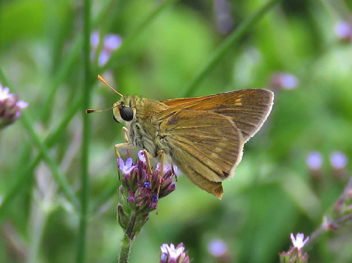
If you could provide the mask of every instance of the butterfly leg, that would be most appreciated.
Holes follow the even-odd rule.
[[[172,173],[174,176],[177,183],[177,175],[174,168],[174,165],[171,165]],[[177,167],[176,166],[176,168],[177,168]]]
[[[129,130],[125,127],[123,127],[122,130],[123,130],[125,142],[128,143],[129,141],[129,136],[128,138]],[[128,149],[126,149],[127,153],[127,156],[130,157],[130,153]]]
[[[145,157],[146,161],[147,170],[149,174],[150,174],[154,173],[152,171],[150,162],[151,156],[147,150],[143,149],[142,151]]]
[[[123,127],[122,130],[123,130],[125,142],[129,142],[129,140],[128,136],[129,130],[125,127]]]
[[[122,148],[127,149],[135,147],[132,143],[128,142],[124,143],[120,143],[115,145],[114,147],[115,149],[115,153],[118,159],[122,157],[121,156],[118,151],[118,148]]]
[[[164,172],[163,169],[164,171],[165,156],[165,152],[162,150],[160,150],[157,154],[159,157],[160,155],[160,164],[159,177],[159,181],[157,195],[157,200],[159,200],[159,196],[160,192],[161,183]]]

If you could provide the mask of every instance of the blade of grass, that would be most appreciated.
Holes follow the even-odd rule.
[[[90,54],[91,15],[91,0],[84,0],[84,28],[83,37],[84,41],[83,46],[84,75],[83,98],[82,106],[83,120],[82,150],[81,169],[81,190],[80,199],[81,203],[80,218],[78,238],[78,245],[76,259],[76,263],[82,263],[86,262],[86,242],[88,219],[89,186],[89,151],[90,129],[90,124],[88,115],[83,112],[90,106],[91,96],[92,81],[91,77]]]
[[[223,58],[226,53],[234,44],[238,40],[247,32],[248,32],[250,28],[259,22],[264,16],[266,14],[274,7],[276,3],[281,0],[271,0],[250,17],[243,22],[237,29],[233,31],[215,51],[210,57],[210,58],[204,65],[191,81],[186,87],[181,97],[188,97],[193,94],[196,89],[209,73],[219,62]]]
[[[102,72],[109,68],[113,66],[113,63],[117,63],[118,59],[117,58],[121,56],[125,53],[127,49],[131,47],[137,37],[155,20],[158,15],[173,3],[178,0],[166,0],[163,2],[144,19],[122,42],[119,48],[114,52],[112,54],[108,62],[101,68],[100,68],[99,72]]]
[[[105,189],[103,193],[99,195],[99,197],[90,208],[89,210],[90,212],[89,214],[93,216],[96,214],[101,207],[103,205],[114,195],[115,195],[117,190],[121,183],[119,180],[115,180],[109,187]]]
[[[47,99],[45,99],[46,103],[45,103],[42,117],[44,120],[48,119],[51,112],[51,106],[55,98],[56,93],[61,84],[65,79],[75,64],[74,63],[78,57],[83,45],[83,39],[82,35],[78,34],[77,33],[77,37],[73,40],[72,45],[69,53],[65,57],[61,65],[54,76],[50,91],[48,95]],[[96,18],[93,23],[93,27],[97,27],[105,17],[106,13],[110,10],[112,5],[117,1],[111,0],[109,1],[105,1],[98,16]]]
[[[81,37],[77,37],[74,41],[69,53],[66,55],[61,66],[55,75],[53,80],[51,90],[50,88],[49,93],[47,99],[45,99],[45,103],[43,113],[42,120],[46,121],[49,117],[51,113],[52,106],[54,102],[56,94],[56,92],[69,72],[71,71],[74,66],[74,63],[76,59],[77,59],[82,46],[83,40]]]
[[[34,169],[39,163],[42,159],[42,155],[40,152],[34,159],[30,165],[24,168],[22,172],[17,176],[15,181],[6,195],[5,195],[0,207],[0,226],[7,212],[8,207],[12,204],[13,200],[27,183],[29,181]],[[53,147],[57,142],[63,131],[64,131],[74,115],[81,105],[82,98],[78,98],[72,103],[71,107],[67,110],[65,115],[62,119],[58,126],[49,134],[45,140],[45,144],[47,148]],[[79,210],[79,203],[77,199],[76,202],[72,204],[77,211]]]
[[[80,206],[71,188],[56,162],[51,156],[46,145],[42,140],[37,134],[34,129],[33,124],[34,123],[30,116],[28,112],[24,110],[20,119],[31,139],[31,141],[40,151],[43,156],[44,161],[45,161],[53,174],[53,175],[58,182],[60,186],[70,202],[74,204],[74,206]],[[16,89],[11,84],[5,75],[0,65],[0,77],[5,85],[9,87],[16,93]]]

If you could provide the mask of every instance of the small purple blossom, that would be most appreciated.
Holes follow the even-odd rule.
[[[100,40],[100,37],[98,32],[94,32],[91,34],[91,38],[90,39],[92,48],[95,49],[97,48]]]
[[[335,24],[334,29],[335,34],[340,40],[345,41],[352,41],[352,24],[348,22],[344,21],[340,21]]]
[[[299,250],[301,250],[307,242],[309,239],[309,235],[304,241],[304,235],[303,233],[299,233],[296,235],[296,239],[293,234],[292,232],[290,236],[293,246]]]
[[[136,166],[133,165],[133,163],[132,158],[128,158],[126,162],[126,164],[121,157],[120,159],[119,157],[118,162],[118,166],[120,170],[121,170],[123,174],[127,174],[131,172]]]
[[[345,154],[341,152],[333,152],[330,156],[330,161],[332,166],[336,169],[341,169],[345,168],[348,163],[348,160]]]
[[[309,153],[306,159],[306,162],[309,168],[313,170],[317,170],[321,168],[323,161],[322,155],[319,152],[315,151],[314,151]]]
[[[119,48],[122,42],[122,38],[120,36],[112,34],[109,34],[105,36],[103,41],[104,41],[102,49],[99,55],[98,62],[99,66],[101,66],[105,65],[110,58],[112,52],[118,48]],[[99,45],[100,40],[100,36],[98,32],[93,32],[90,39],[92,48],[91,59],[94,60],[95,58],[97,49]]]
[[[213,239],[208,245],[208,250],[212,255],[216,257],[220,257],[226,253],[227,251],[227,246],[225,242],[219,239]]]
[[[138,153],[138,157],[141,162],[146,163],[146,158],[143,150],[140,150]]]
[[[109,51],[113,51],[117,49],[121,44],[122,42],[122,38],[120,36],[111,34],[109,34],[105,36],[104,41],[104,48]]]
[[[214,9],[216,17],[216,22],[218,30],[222,33],[225,34],[229,33],[234,27],[234,21],[231,11],[232,13],[232,8],[231,4],[232,3],[227,0],[218,0],[214,1]]]
[[[271,85],[273,88],[274,89],[295,89],[299,84],[298,78],[289,73],[276,73],[272,75],[271,81]]]
[[[176,248],[173,243],[172,245],[164,244],[159,248],[161,248],[161,252],[160,263],[189,263],[190,261],[184,246],[181,242]]]
[[[98,61],[99,66],[102,66],[106,64],[110,57],[110,52],[106,50],[103,49],[100,54]]]
[[[23,101],[19,100],[18,101],[19,97],[17,94],[11,94],[8,87],[3,87],[0,83],[0,128],[3,128],[8,125],[16,121],[21,115],[21,110],[22,110],[28,107],[28,103]]]

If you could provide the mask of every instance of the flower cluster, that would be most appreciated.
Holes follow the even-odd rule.
[[[105,36],[102,49],[99,55],[98,62],[99,66],[102,66],[106,64],[110,57],[112,52],[118,48],[121,44],[122,43],[122,39],[119,35],[109,34]],[[100,41],[100,37],[98,32],[93,32],[91,36],[91,42],[92,48],[91,59],[94,60],[96,55],[97,49]]]
[[[163,244],[161,247],[161,252],[160,263],[189,263],[190,261],[189,257],[185,251],[185,248],[182,242],[176,247],[175,248],[174,244]]]
[[[9,88],[5,87],[3,87],[0,83],[0,129],[4,128],[4,127],[9,125],[16,121],[21,115],[21,110],[26,108],[28,105],[28,103],[20,100],[18,95],[9,93]]]
[[[148,219],[149,213],[157,208],[158,199],[166,196],[175,190],[175,185],[173,181],[173,170],[165,165],[163,168],[163,173],[161,178],[159,177],[160,169],[160,163],[151,174],[148,172],[147,163],[143,151],[138,152],[138,159],[134,164],[129,157],[125,163],[121,157],[118,161],[119,165],[119,174],[121,181],[121,185],[118,190],[119,205],[118,206],[118,222],[124,230],[127,235],[132,239],[137,235],[142,227]]]
[[[306,243],[308,242],[309,238],[304,239],[304,234],[302,233],[298,233],[295,238],[293,234],[291,233],[290,237],[293,245],[294,246],[290,248],[288,252],[284,252],[280,253],[280,263],[307,263],[308,261],[308,254],[303,252],[303,248]]]
[[[348,177],[348,173],[346,169],[346,167],[348,163],[348,159],[344,152],[336,151],[330,154],[330,164],[336,178],[339,179],[344,180]],[[322,154],[316,151],[311,151],[308,155],[306,159],[306,162],[309,169],[313,177],[318,178],[324,176],[322,175],[323,159]]]

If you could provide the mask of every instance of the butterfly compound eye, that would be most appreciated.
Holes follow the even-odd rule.
[[[122,107],[120,110],[120,114],[122,119],[126,121],[131,121],[133,119],[133,115],[134,115],[133,111],[131,107]]]

